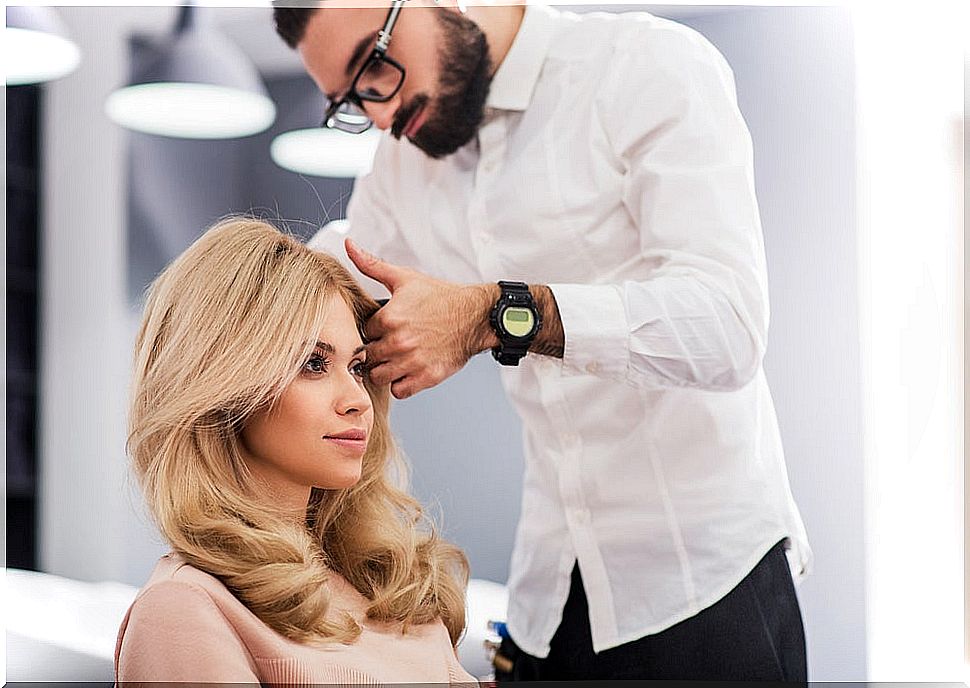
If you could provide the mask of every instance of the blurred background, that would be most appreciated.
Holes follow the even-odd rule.
[[[966,681],[964,501],[964,197],[966,8],[944,5],[918,16],[883,13],[860,4],[818,7],[644,5],[570,6],[571,11],[649,11],[693,26],[717,46],[735,71],[740,107],[753,136],[757,186],[767,249],[772,315],[766,369],[777,408],[792,486],[815,553],[814,573],[798,588],[805,618],[812,681]],[[23,83],[6,79],[6,566],[87,582],[140,586],[166,547],[151,524],[126,465],[124,442],[130,356],[145,288],[158,271],[219,217],[243,211],[282,222],[305,239],[325,225],[338,232],[355,176],[367,170],[374,141],[365,135],[354,150],[316,130],[324,103],[294,54],[275,36],[269,7],[74,7],[58,7],[50,32],[69,40],[78,52],[43,82]],[[503,394],[494,361],[481,355],[445,384],[393,405],[393,426],[413,465],[413,490],[470,558],[473,577],[504,584],[518,515],[523,461],[518,419]],[[147,125],[142,118],[167,108],[140,104],[132,87],[162,74],[234,86],[249,98],[227,108],[210,133],[184,129],[196,96],[169,95],[173,122]],[[7,10],[7,32],[22,21]],[[20,650],[7,642],[8,666]]]

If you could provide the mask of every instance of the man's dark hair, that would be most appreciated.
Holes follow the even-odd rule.
[[[309,3],[302,7],[294,7],[292,0],[285,0],[285,6],[280,2],[274,2],[273,14],[277,33],[291,49],[295,49],[305,35],[307,25],[312,15],[319,6],[317,2]]]

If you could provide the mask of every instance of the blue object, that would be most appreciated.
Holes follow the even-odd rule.
[[[506,623],[502,621],[489,620],[488,623],[488,629],[495,633],[501,638],[505,639],[510,637],[508,632]]]

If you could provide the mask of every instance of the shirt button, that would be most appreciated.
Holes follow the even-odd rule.
[[[599,364],[596,362],[592,362],[586,365],[586,371],[591,374],[595,374],[599,369]]]

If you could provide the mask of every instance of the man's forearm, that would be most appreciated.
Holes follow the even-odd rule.
[[[564,350],[564,334],[558,308],[552,291],[546,285],[530,285],[530,290],[542,319],[542,327],[529,348],[530,353],[562,358]],[[472,355],[499,346],[499,341],[489,322],[489,313],[502,294],[497,284],[484,284],[475,286],[470,294],[467,312],[471,314],[473,319],[470,329],[470,340],[469,349]]]

